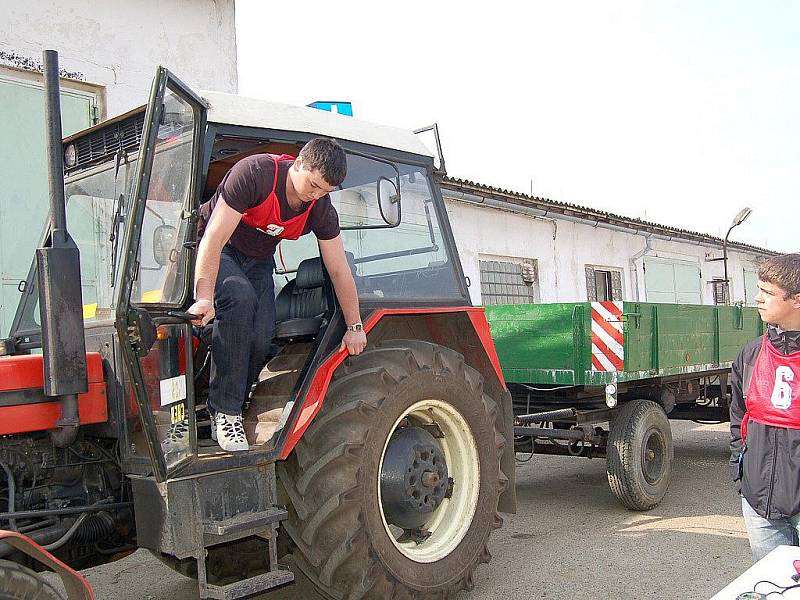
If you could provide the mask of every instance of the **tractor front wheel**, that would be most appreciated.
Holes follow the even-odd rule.
[[[497,404],[484,393],[480,374],[465,364],[461,354],[427,342],[400,340],[382,343],[361,355],[349,358],[336,373],[323,407],[287,461],[279,467],[279,479],[288,499],[289,517],[283,524],[295,546],[295,563],[326,596],[339,599],[445,598],[461,589],[471,589],[474,567],[491,558],[486,545],[491,531],[502,523],[497,511],[499,496],[508,481],[498,465],[505,441],[495,425]]]
[[[0,600],[64,600],[64,598],[49,581],[45,580],[41,575],[24,566],[10,561],[0,560]]]

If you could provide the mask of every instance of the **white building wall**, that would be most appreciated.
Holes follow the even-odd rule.
[[[235,93],[237,88],[236,46],[234,0],[144,0],[100,2],[88,0],[73,0],[16,2],[0,0],[0,65],[25,70],[36,70],[35,65],[41,62],[43,49],[58,50],[60,68],[70,73],[73,79],[105,87],[106,116],[114,116],[144,103],[157,65],[165,65],[191,87]]]
[[[465,274],[471,280],[470,292],[473,303],[481,305],[479,259],[524,258],[535,259],[538,265],[539,291],[541,303],[587,301],[586,266],[623,270],[623,297],[625,301],[646,301],[644,262],[647,258],[659,258],[675,261],[685,261],[700,268],[702,304],[714,304],[712,278],[723,278],[723,262],[706,259],[723,256],[721,246],[707,246],[691,241],[650,238],[649,249],[644,255],[647,234],[622,231],[555,218],[539,218],[495,208],[478,206],[448,197],[447,190],[442,190]],[[732,302],[745,301],[745,283],[742,269],[756,270],[754,254],[730,250],[727,255]],[[748,297],[748,304],[752,304],[752,298]]]

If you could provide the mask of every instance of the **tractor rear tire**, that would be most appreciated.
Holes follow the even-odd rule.
[[[64,600],[64,598],[51,583],[32,570],[19,564],[10,561],[0,560],[0,600]]]
[[[671,477],[674,452],[670,424],[663,408],[654,402],[646,400],[633,400],[622,405],[612,423],[607,443],[607,474],[610,487],[615,496],[626,508],[639,511],[651,510],[661,502],[667,490]]]
[[[463,589],[471,589],[474,568],[491,559],[487,546],[490,532],[503,524],[497,510],[499,497],[509,482],[498,465],[506,441],[496,426],[497,404],[484,392],[481,374],[465,364],[463,357],[449,348],[417,340],[394,340],[381,343],[358,356],[350,357],[335,374],[322,409],[286,461],[279,464],[279,485],[285,493],[290,515],[283,525],[293,542],[295,563],[324,595],[336,599],[445,599]],[[422,507],[410,516],[423,522],[399,527],[396,512],[391,512],[388,499],[412,500],[411,488]],[[406,445],[409,438],[420,442],[410,454]],[[386,481],[402,482],[389,495]],[[419,460],[411,458],[399,468],[396,459],[417,456]],[[420,469],[415,489],[412,472],[416,467]],[[432,472],[438,467],[441,480]]]

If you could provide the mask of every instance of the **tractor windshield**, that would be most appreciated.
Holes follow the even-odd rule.
[[[136,159],[127,157],[124,153],[120,153],[97,166],[66,178],[65,191],[67,206],[67,221],[70,233],[80,250],[81,276],[84,320],[108,319],[112,317],[113,279],[112,272],[118,262],[125,211],[124,200],[127,196],[136,168]],[[14,332],[36,330],[40,327],[37,282],[33,267],[27,279],[21,304],[15,319]]]
[[[390,301],[394,299],[449,300],[464,298],[456,276],[457,270],[440,226],[431,182],[425,166],[395,162],[391,164],[381,163],[364,156],[348,154],[348,175],[338,190],[329,195],[339,215],[343,242],[354,271],[356,284],[362,300]],[[295,270],[301,260],[317,254],[316,240],[310,235],[293,242],[282,241],[279,258],[287,271]],[[398,226],[386,228],[387,204],[376,198],[380,180],[393,180],[398,170],[400,178],[400,208],[390,208],[400,220]]]
[[[65,183],[68,228],[80,251],[81,277],[84,321],[113,319],[113,300],[128,214],[130,190],[136,171],[137,153],[130,156],[121,151],[105,162],[67,177]],[[170,133],[158,146],[146,207],[146,214],[142,228],[143,241],[139,258],[139,275],[136,280],[134,302],[179,305],[184,287],[180,262],[183,249],[178,241],[187,222],[182,217],[189,181],[189,173],[174,166],[181,163],[187,147],[180,135]],[[31,268],[14,328],[14,332],[35,330],[40,328],[36,274]]]

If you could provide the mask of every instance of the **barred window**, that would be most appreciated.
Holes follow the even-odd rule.
[[[538,302],[538,270],[536,260],[522,259],[516,262],[493,260],[479,260],[481,287],[481,297],[483,305],[498,304],[526,304]]]
[[[728,300],[727,295],[728,287],[724,279],[716,279],[711,282],[713,287],[714,304],[719,305],[724,305],[728,303],[727,300]]]

